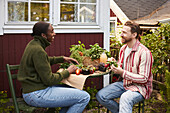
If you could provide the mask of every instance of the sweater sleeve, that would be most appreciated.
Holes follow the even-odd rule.
[[[52,57],[48,56],[49,62],[50,60],[50,65],[56,64],[59,63],[63,63],[64,61],[64,60],[63,56],[56,57],[54,56]]]
[[[33,57],[33,60],[36,71],[43,83],[48,86],[56,85],[59,82],[65,78],[67,78],[69,76],[69,72],[67,70],[60,72],[56,73],[52,73],[51,66],[49,62],[50,61],[48,55],[47,56],[46,52],[42,51],[38,51],[40,52],[35,53]],[[54,61],[52,62],[55,62],[55,58],[53,59]]]
[[[151,52],[147,51],[143,51],[141,55],[139,67],[132,67],[132,72],[130,72],[126,70],[124,70],[124,72],[122,76],[124,79],[132,81],[135,83],[139,83],[143,84],[147,82],[150,75],[153,61],[152,57]],[[139,72],[133,73],[137,70],[139,70]]]

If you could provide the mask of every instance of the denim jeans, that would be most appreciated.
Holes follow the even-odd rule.
[[[23,94],[23,97],[26,103],[29,105],[37,107],[47,107],[51,108],[58,107],[62,107],[60,113],[82,113],[84,109],[88,103],[90,99],[90,95],[86,92],[85,91],[70,87],[66,85],[55,85],[57,86],[52,86],[45,89],[36,91],[29,93]]]
[[[111,111],[113,113],[132,113],[132,111],[133,105],[145,99],[143,97],[140,93],[135,91],[125,90],[123,86],[123,81],[119,81],[121,82],[116,82],[109,85],[100,90],[96,95],[96,97],[100,104],[101,104]],[[120,100],[118,104],[115,100],[113,99],[118,98],[120,97]]]

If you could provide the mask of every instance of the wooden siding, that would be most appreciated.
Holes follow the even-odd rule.
[[[19,64],[20,62],[20,60],[24,51],[25,47],[29,41],[33,39],[30,35],[31,34],[6,34],[2,36],[0,36],[0,91],[3,90],[7,90],[9,93],[9,88],[7,76],[5,70],[5,66],[7,63],[10,64]],[[49,56],[69,56],[70,54],[69,50],[70,46],[70,45],[77,44],[78,44],[78,41],[80,41],[85,44],[86,48],[89,48],[89,45],[94,45],[92,44],[98,43],[102,48],[103,46],[103,33],[92,33],[88,34],[84,33],[76,34],[72,34],[70,33],[66,34],[60,33],[62,34],[56,34],[55,39],[55,40],[50,46],[46,48],[46,50]],[[97,85],[97,89],[101,88],[102,87],[102,81],[101,77],[99,80],[98,78],[96,79],[88,79],[86,82],[86,86],[89,86],[93,80],[94,84],[99,84],[98,83],[100,79],[101,82],[100,81],[101,85]],[[20,95],[20,84],[17,82],[16,88],[18,93],[17,95]],[[57,68],[58,70],[58,65],[53,65],[52,68],[53,72],[56,72]]]
[[[110,17],[116,17],[116,16],[112,10],[110,8]],[[120,21],[118,17],[117,22],[120,23],[122,22]]]

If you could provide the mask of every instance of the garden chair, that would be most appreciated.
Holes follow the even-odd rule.
[[[30,106],[22,99],[24,98],[17,98],[16,96],[15,89],[16,91],[16,86],[17,72],[19,68],[19,65],[12,65],[6,64],[6,70],[9,82],[9,85],[12,98],[14,106],[15,111],[16,113],[20,113],[20,111],[26,112],[29,113],[33,112],[36,108],[37,110],[37,107]],[[50,108],[45,112],[49,113],[53,113],[55,110],[55,108]],[[14,86],[15,84],[15,88],[14,90]]]
[[[144,109],[145,103],[144,105],[144,100],[138,103],[138,113],[140,113],[141,105],[142,103],[142,113],[144,113]],[[110,83],[114,82],[113,81],[113,77],[119,78],[117,77],[120,75],[115,74],[111,74],[110,72]],[[107,113],[109,113],[109,110],[107,110]]]

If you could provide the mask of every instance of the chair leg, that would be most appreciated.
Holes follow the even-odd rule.
[[[98,102],[98,113],[100,113],[100,106]]]
[[[143,113],[144,113],[144,107],[145,105],[143,100],[142,112]]]
[[[141,103],[139,101],[139,104],[138,113],[140,113],[140,111]]]
[[[139,101],[139,106],[138,113],[140,113],[141,103],[142,105],[142,113],[144,113],[144,105],[145,107],[144,101],[140,102]]]
[[[109,113],[109,110],[107,108],[107,113]]]

